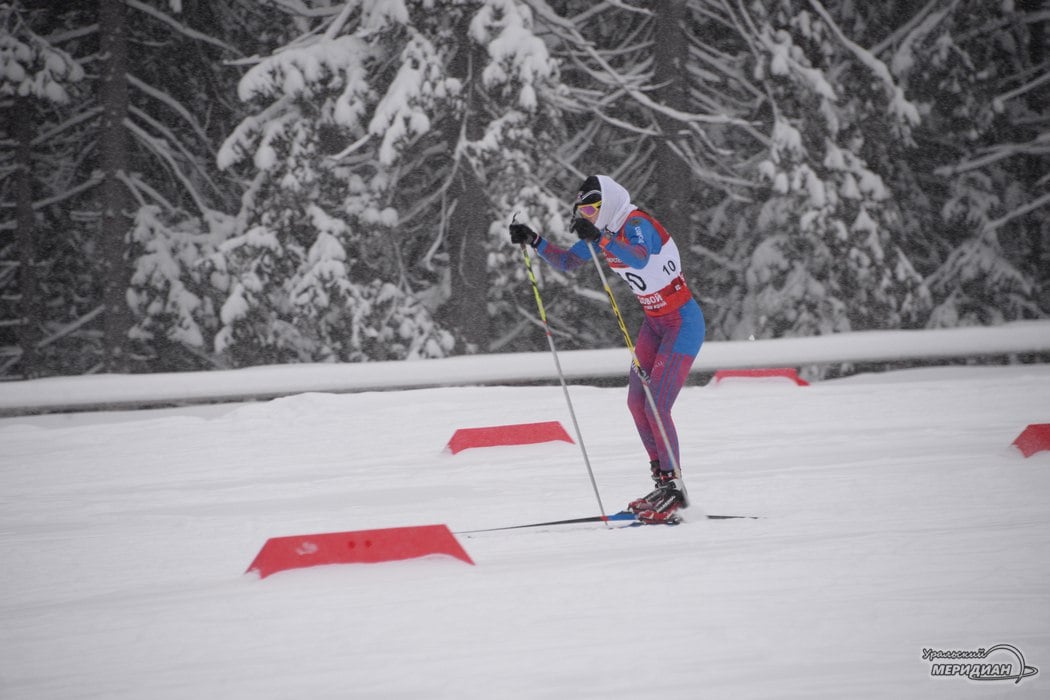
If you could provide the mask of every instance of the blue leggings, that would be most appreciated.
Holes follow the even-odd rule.
[[[642,381],[637,372],[632,370],[629,378],[628,407],[634,419],[641,441],[651,460],[658,460],[663,471],[672,471],[674,462],[681,465],[677,432],[671,417],[671,410],[703,342],[706,328],[702,311],[694,299],[678,310],[659,317],[647,316],[638,335],[635,350],[639,363],[648,375],[650,389],[675,459],[671,460],[667,452],[668,446],[660,435],[658,424],[646,397]]]

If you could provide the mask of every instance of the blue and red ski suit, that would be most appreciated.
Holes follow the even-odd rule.
[[[662,471],[671,471],[674,463],[681,464],[677,431],[671,416],[671,410],[704,340],[705,321],[700,307],[693,297],[682,274],[680,255],[673,239],[654,217],[630,204],[626,191],[604,176],[600,176],[603,184],[603,208],[617,204],[609,201],[613,184],[624,195],[621,210],[627,212],[622,224],[614,229],[601,226],[604,218],[616,223],[615,211],[604,217],[605,210],[599,216],[599,228],[606,231],[598,244],[610,269],[626,281],[642,306],[646,316],[636,340],[635,350],[639,363],[649,379],[649,385],[675,459],[671,460],[644,392],[642,377],[632,370],[629,380],[628,405],[643,445],[651,460],[658,460]],[[581,240],[566,250],[541,239],[537,248],[538,254],[556,269],[570,272],[591,260],[591,253],[587,243]]]

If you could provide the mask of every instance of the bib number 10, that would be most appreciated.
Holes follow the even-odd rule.
[[[648,287],[646,280],[643,276],[633,272],[625,272],[623,277],[631,286],[635,291],[640,293],[646,291]],[[667,260],[661,268],[666,277],[673,277],[676,275],[678,266],[675,260]],[[650,280],[659,283],[658,280]]]

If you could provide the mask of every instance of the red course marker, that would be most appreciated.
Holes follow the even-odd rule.
[[[344,563],[372,563],[401,560],[436,554],[449,555],[473,565],[474,563],[445,524],[424,526],[405,527],[271,538],[264,545],[246,572],[257,572],[261,578],[289,569]]]
[[[480,447],[530,444],[554,441],[562,441],[573,443],[572,439],[558,421],[460,429],[456,430],[446,447],[454,454],[466,449]]]

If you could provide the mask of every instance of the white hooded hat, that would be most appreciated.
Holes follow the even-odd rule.
[[[577,196],[577,203],[587,198],[586,195],[593,191],[592,187],[596,178],[602,202],[595,225],[600,230],[619,231],[624,224],[629,214],[637,208],[630,200],[630,196],[626,189],[606,174],[588,177]]]

